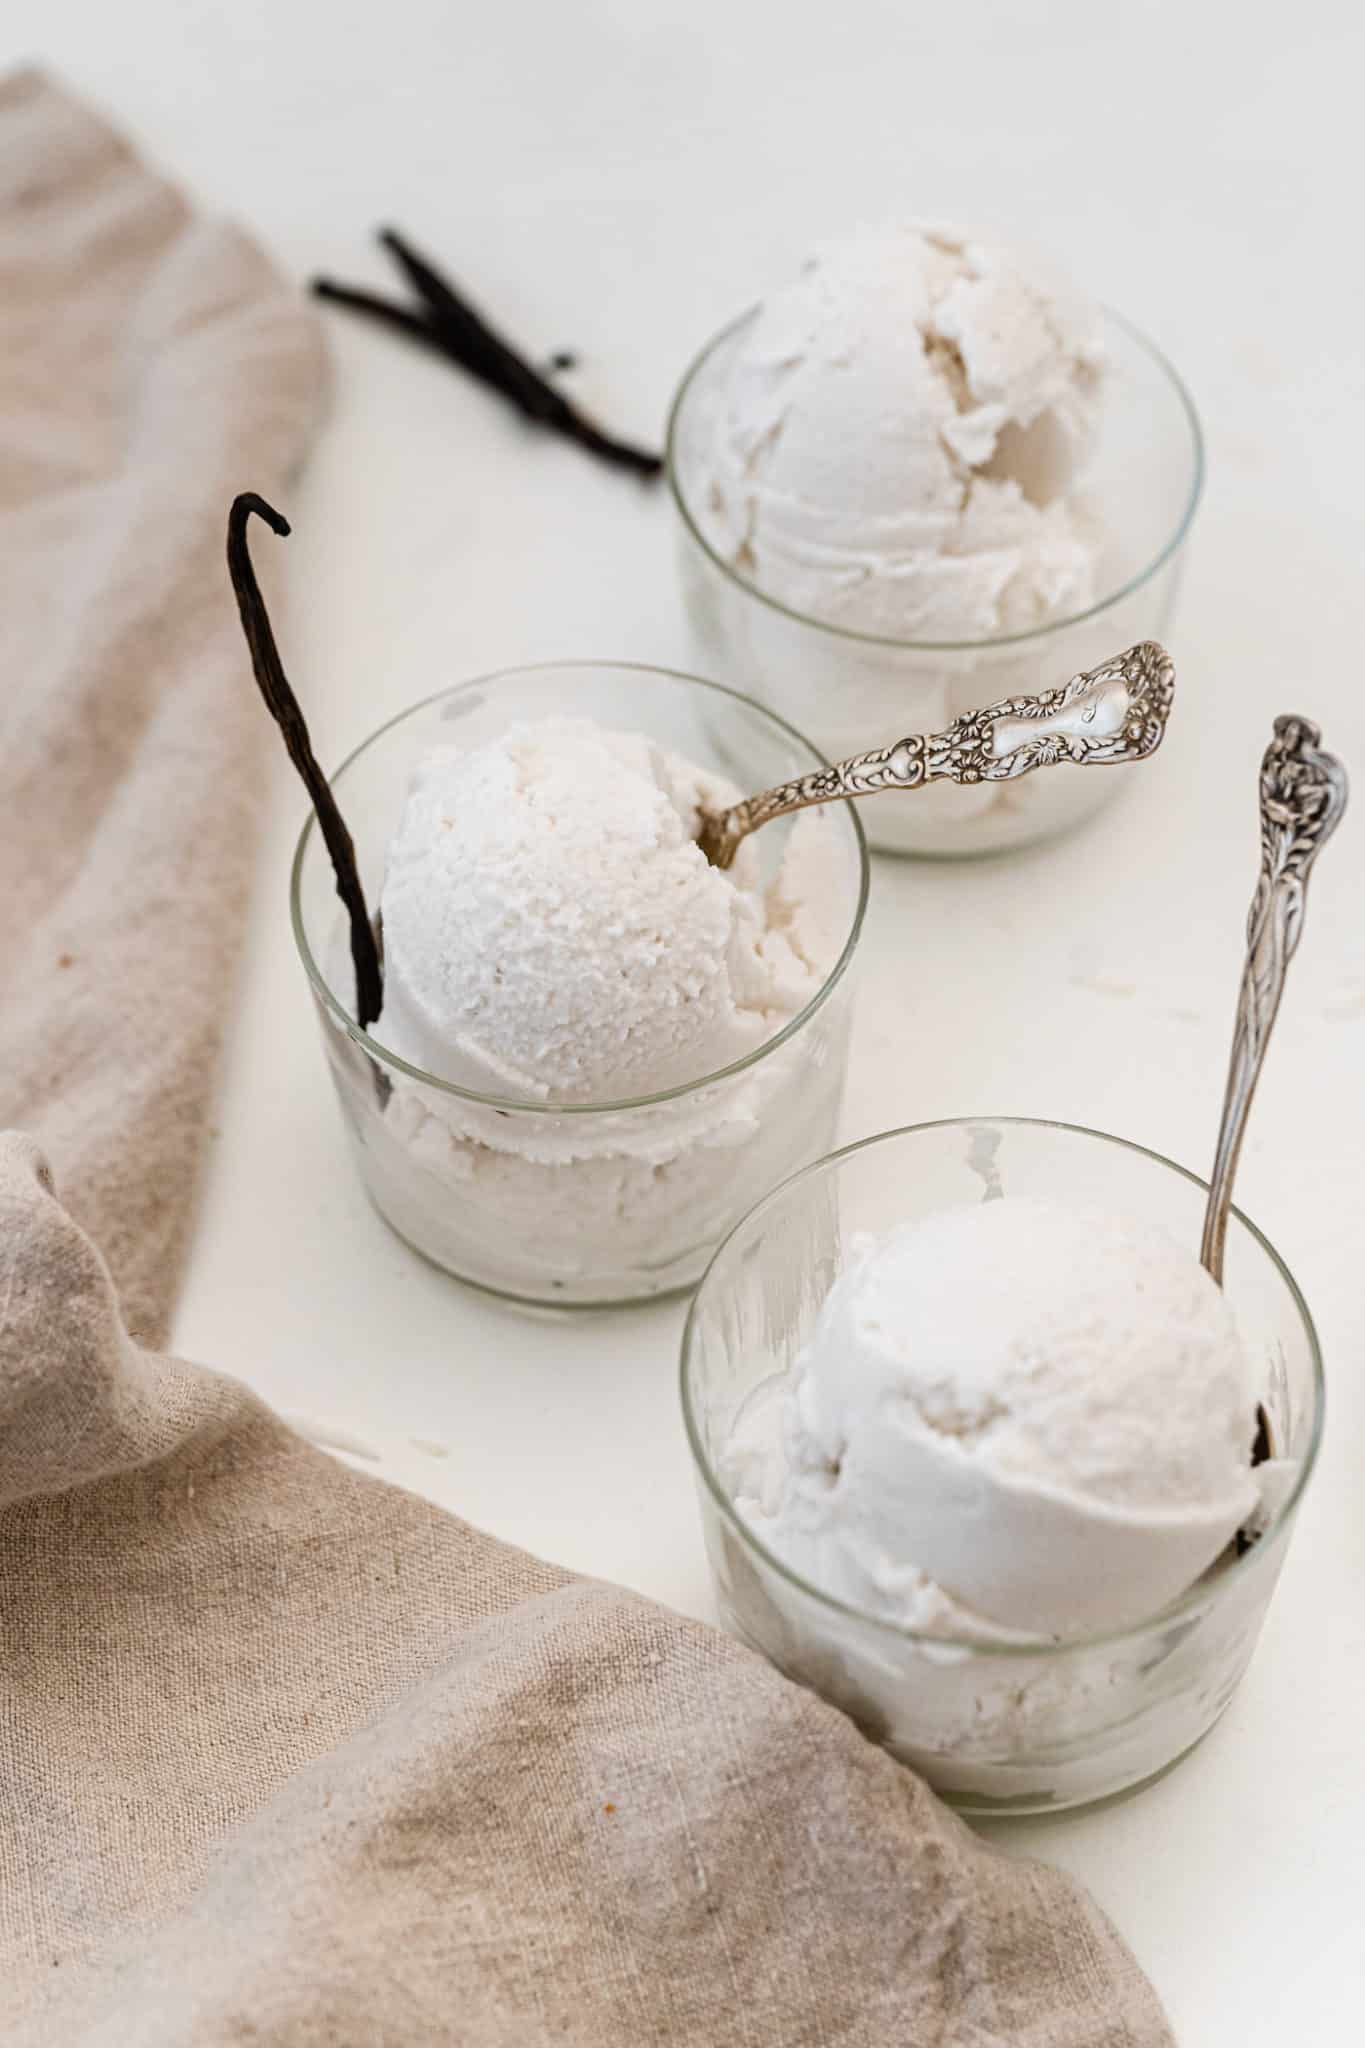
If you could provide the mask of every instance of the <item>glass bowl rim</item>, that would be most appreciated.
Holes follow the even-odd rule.
[[[486,1093],[460,1086],[404,1060],[358,1024],[335,993],[314,954],[305,930],[301,901],[303,864],[318,823],[311,809],[299,835],[290,870],[290,916],[295,943],[316,996],[356,1044],[378,1064],[454,1097],[512,1115],[593,1116],[641,1110],[692,1096],[752,1068],[797,1035],[824,1004],[844,976],[859,942],[869,898],[871,872],[868,844],[856,804],[845,798],[837,807],[849,815],[858,870],[857,893],[847,936],[836,962],[808,1002],[774,1035],[722,1069],[649,1095],[596,1102],[535,1101]],[[832,765],[815,745],[779,714],[729,686],[658,665],[598,658],[577,658],[511,666],[448,685],[403,708],[364,738],[328,777],[329,786],[338,787],[350,767],[404,722],[455,696],[554,671],[616,671],[681,684],[733,700],[806,750],[817,769]]]
[[[693,1462],[724,1520],[772,1572],[820,1605],[895,1640],[933,1652],[978,1657],[1050,1657],[1137,1640],[1209,1600],[1221,1600],[1225,1588],[1259,1560],[1263,1545],[1289,1528],[1317,1460],[1323,1433],[1326,1393],[1324,1365],[1317,1330],[1300,1287],[1279,1253],[1249,1216],[1235,1206],[1230,1211],[1278,1272],[1298,1313],[1309,1348],[1313,1394],[1312,1432],[1295,1478],[1257,1542],[1223,1565],[1213,1585],[1203,1576],[1170,1603],[1133,1624],[1039,1643],[992,1643],[913,1630],[824,1591],[789,1566],[756,1535],[737,1510],[714,1472],[696,1423],[690,1385],[697,1315],[712,1276],[733,1240],[765,1209],[778,1203],[806,1181],[822,1175],[869,1148],[935,1131],[981,1125],[1060,1132],[1118,1147],[1152,1161],[1207,1193],[1207,1181],[1150,1147],[1090,1127],[1047,1118],[981,1115],[941,1118],[880,1132],[845,1146],[808,1165],[772,1189],[735,1224],[713,1253],[689,1304],[680,1347],[680,1394],[685,1430]]]
[[[808,629],[851,644],[920,653],[976,652],[1031,643],[1099,617],[1141,588],[1176,554],[1188,534],[1202,497],[1206,474],[1206,446],[1201,418],[1190,391],[1165,352],[1136,325],[1103,301],[1099,310],[1136,344],[1166,377],[1189,429],[1192,458],[1192,477],[1186,502],[1174,529],[1150,562],[1109,593],[1081,609],[1018,632],[974,639],[907,639],[857,631],[788,606],[736,571],[707,540],[683,490],[676,460],[682,413],[696,383],[712,356],[762,309],[759,301],[715,332],[689,364],[671,401],[665,439],[665,472],[671,497],[690,537],[725,579],[754,601]]]

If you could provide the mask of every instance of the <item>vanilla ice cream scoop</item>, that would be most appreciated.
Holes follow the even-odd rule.
[[[812,1340],[779,1396],[779,1431],[750,1416],[737,1433],[733,1474],[743,1510],[771,1550],[822,1591],[911,1627],[949,1635],[1062,1638],[1135,1623],[1157,1612],[1208,1569],[1256,1507],[1260,1495],[1248,1462],[1257,1400],[1250,1367],[1224,1296],[1193,1256],[1152,1226],[1098,1211],[1009,1198],[935,1214],[865,1248],[828,1295]]]
[[[756,857],[723,874],[709,865],[694,839],[701,807],[730,802],[738,792],[639,736],[606,731],[583,719],[553,718],[514,726],[496,741],[472,749],[438,748],[421,764],[389,848],[383,891],[384,997],[374,1036],[413,1066],[478,1092],[570,1103],[626,1100],[702,1080],[759,1047],[816,993],[838,947],[833,893],[792,884],[817,863],[825,835],[793,830],[777,880],[764,890]]]
[[[1083,609],[1094,597],[1098,538],[1069,493],[1097,429],[1103,364],[1100,312],[1039,262],[950,227],[911,223],[865,231],[816,255],[795,281],[767,297],[741,340],[717,411],[704,518],[714,545],[748,581],[793,610],[854,632],[903,640],[978,640],[1021,631]]]

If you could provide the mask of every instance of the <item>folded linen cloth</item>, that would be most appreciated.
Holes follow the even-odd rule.
[[[219,555],[227,499],[239,483],[269,485],[301,448],[317,346],[303,311],[241,237],[201,224],[91,116],[31,73],[0,85],[0,503],[14,660],[0,763],[7,886],[0,1014],[4,1112],[43,1136],[0,1136],[0,2036],[10,2048],[410,2048],[666,2048],[1170,2048],[1156,1998],[1100,1912],[1064,1876],[990,1851],[842,1717],[721,1634],[531,1558],[306,1446],[237,1382],[139,1346],[127,1329],[164,1324],[239,914],[254,703]],[[72,1192],[59,1201],[45,1150]]]
[[[131,1327],[153,1342],[162,1337],[187,1232],[205,1100],[239,939],[253,847],[254,776],[265,725],[244,670],[234,599],[222,569],[225,506],[244,484],[270,492],[300,459],[325,381],[321,336],[306,306],[241,231],[201,217],[99,120],[37,72],[0,77],[0,955],[0,1125],[22,1122],[50,1148],[74,1212],[96,1235],[114,1270]]]

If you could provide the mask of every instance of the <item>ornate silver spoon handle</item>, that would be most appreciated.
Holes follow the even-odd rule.
[[[1229,1070],[1201,1245],[1201,1263],[1221,1286],[1228,1214],[1247,1118],[1282,995],[1288,966],[1300,940],[1308,878],[1314,860],[1342,817],[1349,789],[1341,761],[1320,749],[1320,729],[1305,718],[1280,716],[1260,769],[1260,873],[1247,927],[1247,955],[1240,989]]]
[[[1118,765],[1147,759],[1161,744],[1173,701],[1176,672],[1167,652],[1149,640],[1043,694],[1008,699],[961,717],[942,733],[912,736],[755,795],[722,812],[703,812],[697,840],[712,865],[728,869],[743,838],[772,819],[809,806],[892,789],[913,790],[940,779],[965,784],[1013,780],[1036,769],[1057,764]]]

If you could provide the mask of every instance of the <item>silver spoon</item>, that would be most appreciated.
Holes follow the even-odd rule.
[[[1145,760],[1160,747],[1174,698],[1175,672],[1171,658],[1157,642],[1145,641],[1061,686],[1036,696],[1015,697],[964,715],[942,733],[911,736],[747,798],[723,811],[702,811],[696,837],[709,862],[719,869],[728,869],[743,838],[763,824],[804,807],[892,789],[913,790],[940,779],[965,784],[1015,780],[1033,770],[1058,763],[1113,766]]]
[[[1308,878],[1313,862],[1340,820],[1347,801],[1349,782],[1340,760],[1320,749],[1320,728],[1306,719],[1289,714],[1276,719],[1275,735],[1262,760],[1259,783],[1261,857],[1259,877],[1248,920],[1246,960],[1239,992],[1230,1063],[1201,1242],[1200,1261],[1220,1288],[1223,1283],[1226,1236],[1234,1180],[1249,1112],[1292,958],[1301,936]],[[1251,1464],[1262,1464],[1274,1455],[1270,1421],[1264,1405],[1258,1405]],[[1238,1540],[1239,1550],[1255,1539],[1243,1531]]]
[[[1246,959],[1239,994],[1230,1063],[1203,1231],[1200,1260],[1217,1284],[1222,1285],[1228,1213],[1247,1119],[1283,991],[1289,964],[1300,940],[1310,868],[1341,818],[1348,798],[1348,780],[1340,760],[1320,748],[1320,728],[1304,718],[1286,714],[1275,721],[1275,735],[1262,760],[1259,784],[1261,856],[1259,878],[1248,921]]]

